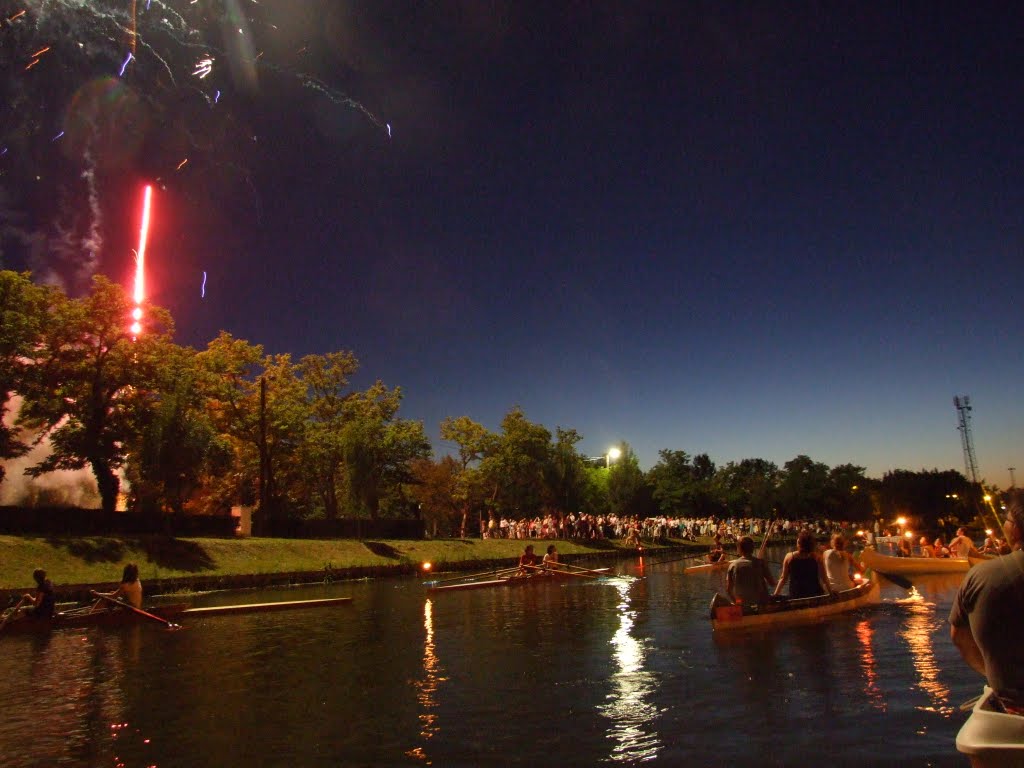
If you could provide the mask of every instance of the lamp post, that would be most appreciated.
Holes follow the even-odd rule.
[[[611,447],[605,456],[606,460],[606,469],[610,469],[611,462],[617,459],[621,456],[621,450],[617,447]]]

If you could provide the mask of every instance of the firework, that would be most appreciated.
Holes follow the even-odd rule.
[[[143,201],[139,239],[139,244],[136,256],[136,266],[133,295],[134,305],[132,312],[132,318],[131,333],[136,337],[141,333],[142,303],[145,297],[145,257],[150,219],[152,189],[152,185],[146,185],[144,189]]]

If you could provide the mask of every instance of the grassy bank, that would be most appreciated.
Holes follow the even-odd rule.
[[[392,573],[409,573],[418,570],[423,562],[433,563],[433,573],[514,561],[527,542],[515,540],[463,540],[453,539],[422,541],[394,540],[370,541],[348,540],[237,539],[141,537],[34,537],[0,536],[0,590],[32,588],[32,570],[42,566],[59,590],[62,585],[110,584],[119,580],[124,563],[133,562],[139,566],[141,580],[148,585],[183,583],[193,580],[276,574],[324,574],[328,566],[336,579]],[[559,540],[555,542],[564,559],[571,561],[589,558],[635,556],[635,548],[626,548],[622,541],[575,541]],[[671,540],[666,544],[644,543],[647,554],[692,548],[696,552],[706,551],[708,544]],[[549,541],[534,541],[535,549],[542,554]]]

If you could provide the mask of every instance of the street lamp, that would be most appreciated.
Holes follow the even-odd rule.
[[[621,450],[617,447],[611,447],[608,451],[605,457],[606,459],[606,469],[610,469],[610,465],[612,461],[617,460],[621,455]]]

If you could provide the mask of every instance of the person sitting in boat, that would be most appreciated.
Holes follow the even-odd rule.
[[[821,556],[817,551],[813,532],[807,528],[798,533],[796,550],[787,554],[783,562],[782,571],[773,593],[776,596],[780,594],[784,586],[789,582],[789,598],[794,599],[819,596],[834,593],[829,583]]]
[[[142,609],[143,591],[137,565],[133,563],[128,563],[124,567],[121,581],[117,589],[103,595],[116,599],[120,599],[134,608]]]
[[[534,552],[534,546],[531,544],[526,546],[524,551],[519,560],[519,575],[531,575],[535,573],[534,568],[538,567],[538,557]]]
[[[1011,714],[1024,714],[1024,632],[1024,499],[1024,491],[1016,490],[1008,501],[1003,530],[1011,550],[1010,554],[972,566],[961,584],[949,616],[952,640],[969,666],[984,676],[1004,709]]]
[[[730,599],[736,604],[761,605],[770,601],[770,590],[776,586],[776,581],[765,561],[754,556],[754,540],[749,536],[742,536],[738,544],[740,556],[729,563],[726,578],[726,590]]]
[[[707,558],[708,563],[717,563],[726,555],[723,547],[721,533],[716,533],[714,537],[714,542]]]
[[[937,558],[950,558],[950,551],[943,543],[941,538],[938,536],[932,544],[933,556]]]
[[[904,537],[899,540],[896,556],[899,557],[912,557],[912,546],[909,538]]]
[[[860,569],[850,552],[846,551],[846,542],[843,534],[837,533],[831,537],[831,548],[824,553],[823,561],[828,582],[834,591],[841,591],[853,588],[855,584],[851,576],[851,571],[856,572]]]
[[[971,554],[976,556],[980,554],[973,542],[966,534],[965,528],[961,527],[957,529],[957,534],[949,543],[948,548],[951,556],[957,559],[967,560]]]
[[[31,605],[24,614],[29,618],[51,620],[55,609],[56,598],[54,588],[44,569],[38,568],[33,571],[33,578],[36,583],[36,591],[34,595],[27,593],[22,597],[22,603]]]
[[[920,555],[922,557],[932,558],[936,556],[933,548],[926,537],[922,536],[919,541]]]
[[[543,558],[542,565],[545,569],[552,570],[557,570],[561,567],[560,565],[558,552],[555,544],[550,544],[547,548],[546,553]]]

